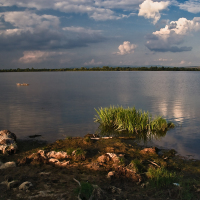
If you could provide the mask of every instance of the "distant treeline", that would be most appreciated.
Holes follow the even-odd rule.
[[[69,68],[51,69],[45,69],[47,68],[39,69],[32,68],[20,69],[21,68],[13,69],[0,69],[0,72],[36,72],[53,71],[200,71],[200,67],[162,67],[153,66],[149,67],[114,67],[105,66],[101,67],[97,67],[89,68],[84,67],[78,68]]]

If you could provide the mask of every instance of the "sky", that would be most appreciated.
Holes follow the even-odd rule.
[[[94,0],[0,0],[0,69],[31,68],[63,68],[86,67],[119,66],[142,66],[155,65],[179,67],[188,66],[200,66],[200,0]]]

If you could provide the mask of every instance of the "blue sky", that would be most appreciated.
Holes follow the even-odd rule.
[[[41,0],[0,0],[0,55],[1,69],[10,68],[32,68],[57,68],[74,67],[119,66],[125,65],[132,66],[157,65],[170,66],[200,66],[200,0],[164,0],[160,1],[148,0]]]

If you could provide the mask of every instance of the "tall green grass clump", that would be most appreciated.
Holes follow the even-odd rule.
[[[157,117],[154,119],[152,119],[152,116],[147,112],[140,110],[136,110],[135,107],[131,108],[129,108],[129,107],[125,109],[122,107],[120,107],[111,106],[107,108],[103,108],[95,109],[98,115],[96,115],[94,119],[96,123],[97,122],[101,124],[99,125],[105,128],[105,129],[119,131],[127,131],[133,133],[133,132],[150,131],[165,131],[169,128],[173,127],[175,125],[172,123],[167,123],[167,121],[161,117]]]

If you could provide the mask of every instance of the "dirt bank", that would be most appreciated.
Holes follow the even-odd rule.
[[[145,199],[149,200],[170,199],[200,199],[200,161],[191,160],[178,156],[174,150],[160,150],[156,148],[145,148],[138,145],[133,138],[127,138],[93,139],[89,136],[82,138],[67,138],[56,142],[52,144],[46,144],[35,140],[31,141],[17,141],[19,149],[16,155],[0,155],[0,162],[5,163],[12,160],[16,163],[16,167],[0,169],[0,200],[12,199],[44,199],[53,200],[57,199],[62,200],[68,199],[73,200],[77,199],[78,194],[83,199],[88,199],[87,195],[90,195],[94,189],[94,185],[98,185],[103,191],[102,198],[112,200],[138,199],[139,200]],[[65,157],[60,158],[56,161],[51,159],[58,159],[51,156],[53,150],[55,156],[56,152],[66,152]],[[27,181],[33,185],[25,189],[19,189],[19,185]],[[81,187],[86,186],[81,195],[79,184],[75,180],[80,181]],[[65,163],[63,166],[58,163]],[[91,186],[92,190],[88,190]]]

